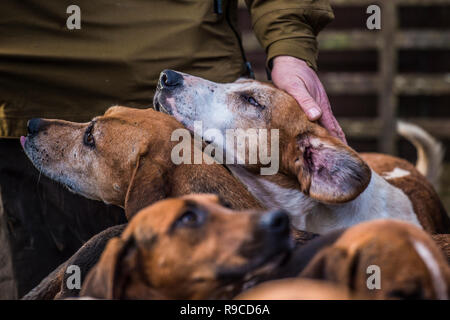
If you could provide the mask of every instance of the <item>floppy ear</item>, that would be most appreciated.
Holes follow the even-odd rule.
[[[168,171],[166,165],[156,161],[153,161],[145,157],[145,155],[141,155],[138,159],[128,188],[125,200],[125,211],[127,219],[129,220],[140,210],[157,201],[166,197],[168,193],[168,180],[167,173]]]
[[[80,294],[80,296],[87,296],[95,298],[108,299],[120,299],[123,289],[127,279],[125,277],[127,269],[132,269],[132,266],[124,267],[124,259],[126,259],[128,264],[137,259],[136,249],[134,246],[134,242],[133,238],[126,242],[119,238],[113,238],[108,243],[99,261],[88,274],[83,284]],[[136,261],[131,264],[136,264]]]
[[[342,203],[350,201],[357,197],[366,188],[370,181],[371,177],[371,171],[367,164],[361,159],[355,151],[330,135],[324,130],[317,130],[321,135],[309,133],[297,136],[289,145],[287,154],[290,162],[291,171],[297,176],[302,192],[314,199],[327,203]]]
[[[345,249],[333,247],[328,247],[319,252],[299,275],[301,277],[329,281],[345,285],[350,289],[354,288],[357,269],[358,268],[359,254],[358,252],[352,255]]]

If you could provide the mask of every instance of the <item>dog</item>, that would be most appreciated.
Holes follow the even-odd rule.
[[[298,278],[288,278],[280,280],[276,280],[265,282],[240,294],[233,299],[237,300],[350,300],[355,298],[347,287],[333,284],[329,282]]]
[[[165,69],[161,74],[154,98],[154,108],[173,116],[190,130],[195,132],[195,121],[202,121],[203,134],[209,130],[217,130],[223,134],[230,129],[254,129],[279,130],[279,171],[273,175],[260,175],[259,171],[263,166],[261,162],[226,165],[233,173],[266,208],[282,208],[293,214],[293,223],[297,228],[321,234],[334,230],[348,227],[361,222],[375,219],[392,218],[409,222],[423,228],[430,233],[450,233],[450,220],[437,194],[430,183],[413,165],[401,159],[381,154],[358,154],[317,124],[308,120],[294,98],[270,84],[248,79],[240,79],[233,83],[220,84],[190,75]],[[440,154],[440,149],[434,140],[419,129],[412,130],[404,124],[399,130],[410,137],[416,144],[423,145],[420,150],[432,153],[419,152],[421,164],[428,163],[430,168]],[[226,153],[236,154],[236,145],[231,146],[220,140],[213,140],[213,144]],[[205,140],[211,138],[204,135]],[[432,159],[424,159],[427,155]]]
[[[50,274],[37,286],[21,299],[26,300],[40,300],[63,299],[75,298],[79,296],[79,289],[73,288],[69,289],[66,284],[68,280],[72,275],[71,273],[66,273],[67,268],[71,265],[79,266],[82,277],[80,282],[84,283],[87,274],[98,261],[108,242],[111,238],[120,237],[122,233],[127,226],[127,223],[109,228],[94,236],[88,241],[69,259]],[[303,246],[313,239],[318,238],[319,235],[290,228],[291,236],[296,246]],[[208,201],[213,203],[216,209],[217,198],[210,195],[208,196],[194,196],[195,200],[204,198],[203,201]],[[295,275],[299,267],[307,265],[302,261],[297,260],[292,264],[295,264]],[[164,208],[160,206],[159,209]]]
[[[61,183],[72,191],[88,198],[123,207],[128,219],[141,209],[163,198],[193,193],[216,193],[227,207],[238,209],[261,208],[261,204],[250,194],[248,190],[221,165],[213,163],[191,164],[174,164],[171,160],[171,152],[176,142],[171,140],[172,132],[184,127],[173,118],[150,109],[143,110],[116,106],[108,109],[103,116],[96,117],[90,123],[74,123],[61,120],[31,119],[28,124],[28,135],[20,139],[26,154],[40,172]],[[89,241],[64,264],[59,267],[26,295],[23,299],[38,299],[73,296],[80,290],[74,289],[69,290],[64,284],[70,275],[65,273],[66,267],[71,264],[78,264],[86,273],[100,256],[108,239],[119,234],[120,228],[112,227]]]
[[[331,245],[320,249],[299,276],[307,278],[327,281],[346,286],[356,295],[373,299],[435,299],[448,300],[450,293],[450,268],[445,257],[430,237],[424,232],[411,224],[394,220],[378,220],[359,224],[344,231],[340,237]],[[372,275],[380,277],[378,287],[375,280],[368,279]]]
[[[299,247],[289,263],[289,267],[283,265],[277,273],[289,277],[285,279],[267,281],[238,295],[235,299],[252,300],[271,300],[288,299],[292,300],[355,299],[437,299],[448,300],[450,292],[450,268],[443,254],[429,236],[411,224],[394,220],[375,220],[357,225],[313,240],[303,247]],[[368,279],[378,271],[379,287],[367,285],[377,283]]]
[[[104,299],[230,299],[261,283],[297,277],[330,282],[330,286],[345,287],[342,296],[370,299],[403,299],[410,298],[433,299],[447,299],[450,286],[450,268],[442,254],[428,235],[419,228],[411,224],[394,220],[379,220],[367,222],[342,230],[334,231],[322,236],[310,239],[306,244],[296,244],[290,230],[289,214],[281,210],[263,211],[259,210],[243,211],[234,211],[221,206],[216,195],[189,195],[178,198],[166,199],[142,210],[134,217],[120,237],[110,240],[100,260],[88,274],[79,296]],[[381,289],[372,291],[367,288],[368,279],[367,268],[374,265],[380,268]]]
[[[176,164],[171,161],[171,152],[177,142],[170,140],[173,132],[184,127],[172,117],[149,109],[136,109],[119,106],[115,106],[108,109],[103,116],[99,116],[87,123],[77,123],[60,120],[33,119],[28,122],[28,137],[21,137],[21,142],[25,152],[36,168],[45,175],[67,187],[71,191],[87,198],[123,207],[128,220],[139,210],[163,198],[193,193],[217,193],[224,203],[234,209],[260,208],[261,204],[222,166],[214,163],[208,164]]]
[[[108,299],[230,299],[250,283],[256,281],[259,273],[270,273],[283,261],[293,244],[290,235],[289,217],[285,212],[278,210],[262,213],[255,211],[236,212],[220,205],[216,195],[189,195],[178,198],[163,200],[139,212],[130,222],[120,238],[111,239],[97,264],[88,274],[79,296]]]

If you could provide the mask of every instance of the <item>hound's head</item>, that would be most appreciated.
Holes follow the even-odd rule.
[[[60,120],[33,119],[28,122],[28,135],[20,139],[25,152],[37,169],[49,177],[61,183],[74,192],[91,199],[99,200],[120,206],[130,206],[131,212],[147,204],[164,197],[164,189],[167,184],[163,176],[173,164],[169,159],[173,143],[169,140],[174,129],[182,128],[181,124],[171,117],[150,109],[142,110],[116,106],[108,109],[104,115],[96,117],[88,123],[77,123]]]
[[[306,116],[293,97],[269,84],[253,80],[239,80],[233,83],[222,84],[216,83],[190,75],[165,69],[161,74],[154,102],[155,108],[172,115],[189,129],[194,131],[194,121],[202,121],[204,138],[209,139],[206,133],[210,129],[219,131],[226,135],[226,129],[265,129],[270,133],[274,129],[279,131],[280,172],[296,177],[303,192],[316,200],[331,203],[340,203],[350,201],[359,195],[368,185],[371,175],[370,169],[355,151],[327,132],[324,128],[308,120]],[[222,141],[212,141],[229,153],[228,147],[237,148],[234,143],[228,145]],[[270,137],[265,143],[270,142]],[[270,145],[265,146],[270,150]]]
[[[220,205],[216,196],[210,195],[190,195],[172,199],[166,199],[142,210],[133,218],[121,237],[110,240],[99,262],[88,275],[83,286],[81,295],[113,299],[197,299],[230,298],[244,287],[257,282],[259,277],[271,272],[283,261],[291,247],[289,220],[287,213],[279,211],[267,212],[233,211]]]
[[[450,292],[450,269],[446,259],[429,235],[414,225],[404,222],[393,220],[377,220],[370,222],[365,222],[350,228],[344,232],[334,244],[319,251],[301,274],[302,277],[324,280],[337,283],[345,286],[363,297],[381,299],[440,299],[447,300]]]

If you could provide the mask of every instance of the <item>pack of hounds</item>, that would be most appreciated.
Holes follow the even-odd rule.
[[[74,255],[45,278],[23,299],[252,299],[448,299],[450,292],[450,220],[435,190],[443,155],[441,145],[419,127],[405,122],[398,122],[398,132],[417,148],[418,159],[415,166],[404,160],[384,154],[356,152],[317,124],[308,120],[293,98],[270,84],[242,78],[233,83],[221,84],[171,70],[164,70],[160,76],[153,109],[136,109],[119,106],[112,107],[88,123],[75,123],[61,120],[33,119],[28,122],[28,136],[20,138],[23,148],[36,168],[77,194],[124,208],[129,223],[104,230],[85,243]],[[218,164],[207,153],[203,154],[203,162],[175,164],[170,158],[177,142],[170,138],[176,129],[186,129],[193,133],[196,121],[201,121],[204,127],[222,132],[228,129],[277,129],[279,140],[279,171],[272,175],[260,175],[261,163]],[[69,265],[78,265],[81,271],[82,285],[80,289],[66,287]],[[230,145],[202,136],[207,143],[229,152]]]

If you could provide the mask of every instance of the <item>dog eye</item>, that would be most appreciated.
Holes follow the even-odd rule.
[[[199,226],[202,222],[202,217],[198,213],[191,210],[188,210],[179,218],[176,224],[180,227],[195,227]]]
[[[92,133],[92,129],[93,127],[92,125],[88,127],[85,133],[83,138],[83,142],[86,146],[91,147],[95,147],[95,141],[94,137]]]
[[[257,100],[251,96],[247,95],[244,95],[242,96],[245,101],[250,104],[256,107],[264,109],[263,108],[265,107],[260,104],[259,104]]]

